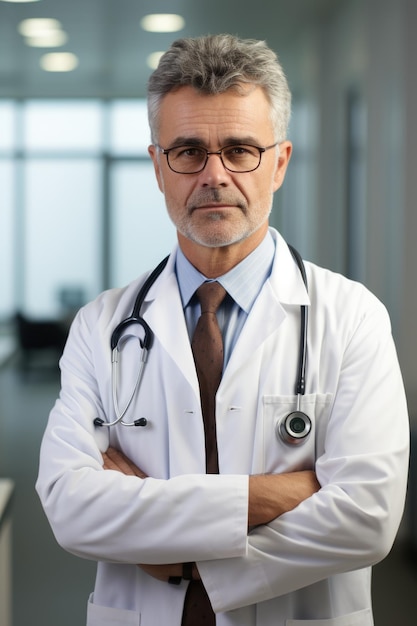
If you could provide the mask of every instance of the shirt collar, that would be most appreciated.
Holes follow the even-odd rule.
[[[255,250],[227,273],[215,279],[222,285],[237,304],[248,314],[253,304],[270,274],[275,251],[275,243],[269,231],[266,236]],[[176,271],[183,307],[186,307],[198,287],[208,279],[195,268],[178,247],[176,259]]]

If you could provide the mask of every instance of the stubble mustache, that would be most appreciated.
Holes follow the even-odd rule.
[[[236,194],[228,191],[215,188],[209,188],[207,189],[201,189],[193,193],[190,197],[187,203],[187,210],[190,215],[195,210],[196,210],[202,206],[213,203],[214,204],[235,206],[241,209],[243,213],[247,213],[247,204],[242,197],[237,197]]]

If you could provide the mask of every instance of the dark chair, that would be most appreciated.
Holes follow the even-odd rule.
[[[41,362],[46,363],[45,357],[49,357],[48,363],[56,365],[65,345],[67,334],[67,328],[58,321],[52,320],[33,320],[19,312],[15,315],[16,333],[19,351],[19,365],[22,372],[27,373],[32,366],[39,365]]]

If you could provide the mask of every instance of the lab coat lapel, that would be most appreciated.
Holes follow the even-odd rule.
[[[233,374],[251,358],[254,353],[282,323],[286,316],[285,310],[277,299],[275,294],[272,289],[270,283],[266,283],[253,306],[252,310],[244,326],[231,356],[223,377],[223,381],[226,385],[228,376]]]
[[[270,229],[276,243],[276,252],[270,277],[266,282],[253,306],[236,345],[225,372],[223,379],[226,385],[229,374],[236,372],[253,354],[278,328],[286,317],[285,305],[292,305],[296,306],[309,305],[310,301],[299,269],[293,258],[285,241],[277,231]]]
[[[193,388],[197,396],[199,396],[199,388],[188,334],[179,290],[174,267],[175,262],[172,254],[166,268],[156,282],[149,291],[145,300],[145,310],[144,317],[154,332],[155,337],[166,351]]]
[[[166,269],[150,290],[146,299],[144,317],[155,333],[155,350],[169,355],[160,355],[164,362],[171,360],[169,368],[169,377],[163,393],[169,409],[168,437],[166,454],[169,460],[169,476],[174,476],[189,472],[205,473],[205,452],[203,422],[199,413],[200,399],[199,387],[180,295],[174,268],[174,261],[170,259]]]

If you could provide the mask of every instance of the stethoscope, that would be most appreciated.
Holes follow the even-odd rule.
[[[286,444],[298,445],[305,442],[311,431],[312,425],[311,420],[307,414],[301,410],[301,399],[305,392],[307,352],[308,320],[308,307],[305,305],[300,305],[300,340],[299,351],[298,372],[296,384],[296,389],[297,399],[296,410],[290,413],[278,422],[275,427],[275,433],[277,437],[282,439]],[[304,264],[300,255],[294,247],[289,245],[290,251],[299,268],[305,286],[308,292],[308,283]]]
[[[149,421],[143,417],[130,422],[123,420],[140,386],[143,376],[144,369],[153,343],[154,333],[146,321],[141,317],[140,312],[147,293],[166,265],[169,257],[165,257],[151,273],[145,281],[137,295],[131,315],[119,323],[113,331],[110,339],[112,370],[111,378],[113,406],[116,417],[113,421],[107,422],[98,416],[94,420],[94,425],[100,427],[104,426],[111,427],[116,425],[145,427]],[[296,445],[305,442],[310,433],[312,425],[309,416],[301,410],[301,399],[305,392],[307,352],[308,311],[307,305],[301,305],[300,336],[299,359],[296,386],[297,401],[296,410],[290,413],[278,422],[275,427],[276,437],[288,444]],[[136,335],[126,334],[126,330],[133,325],[140,325],[143,330],[143,336],[139,341],[141,349],[141,359],[133,390],[124,407],[120,408],[118,396],[119,360],[119,354],[124,343]],[[308,287],[304,264],[298,252],[293,247],[288,246],[298,266],[306,288]]]

